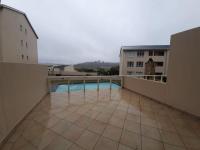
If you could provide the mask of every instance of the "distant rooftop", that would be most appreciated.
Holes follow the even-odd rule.
[[[38,36],[34,29],[27,16],[25,13],[21,11],[6,5],[2,4],[0,4],[0,9],[3,8],[5,8],[20,14],[24,15],[24,16],[29,24],[36,37],[38,38]]]
[[[170,49],[170,45],[138,45],[136,46],[123,46],[122,45],[121,50],[128,51],[144,50],[169,50]]]

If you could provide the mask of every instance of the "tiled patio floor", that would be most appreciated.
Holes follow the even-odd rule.
[[[38,149],[45,150],[134,150],[138,149],[147,150],[200,150],[200,121],[190,116],[160,104],[147,98],[129,91],[125,90],[100,90],[99,92],[95,91],[86,91],[85,96],[83,91],[79,92],[63,93],[52,93],[44,98],[42,101],[22,123],[4,146],[3,150],[34,150]]]

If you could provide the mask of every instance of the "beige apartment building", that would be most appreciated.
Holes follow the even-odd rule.
[[[141,75],[145,74],[145,63],[147,63],[150,58],[154,60],[153,61],[155,64],[155,74],[158,75],[166,75],[168,66],[169,52],[170,45],[144,45],[142,46],[125,46],[121,47],[120,54],[120,75]]]
[[[36,33],[26,15],[24,12],[18,10],[5,5],[0,5],[0,62],[22,63],[31,64],[37,64],[38,62],[37,41],[38,37]]]

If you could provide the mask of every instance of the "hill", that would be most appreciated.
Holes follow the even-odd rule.
[[[118,66],[119,64],[120,63],[106,62],[97,61],[93,62],[87,62],[81,63],[74,65],[74,68],[79,69],[91,69],[96,70],[100,68],[106,69],[110,69],[112,67]]]

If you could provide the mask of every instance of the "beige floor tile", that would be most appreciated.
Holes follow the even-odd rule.
[[[11,150],[12,146],[13,146],[13,142],[7,142],[3,145],[2,145],[1,149],[4,150]]]
[[[61,121],[57,122],[57,124],[55,124],[52,128],[51,126],[51,130],[52,130],[57,133],[60,134],[64,133],[62,132],[68,129],[72,124],[72,123],[66,120],[59,120]]]
[[[67,150],[84,150],[82,148],[75,144],[74,144]]]
[[[109,122],[109,121],[111,117],[111,115],[106,113],[100,113],[96,118],[96,120],[106,123]]]
[[[68,121],[73,122],[77,121],[81,116],[81,115],[75,112],[74,112],[67,114],[67,115],[64,119]]]
[[[173,132],[177,132],[174,125],[168,120],[169,121],[158,121],[158,128],[159,128],[166,131]]]
[[[141,127],[142,131],[142,135],[144,136],[158,140],[162,141],[161,140],[161,138],[159,130],[157,128],[149,127],[151,126],[142,125]]]
[[[84,114],[86,116],[92,118],[90,119],[95,119],[100,113],[101,112],[90,110]]]
[[[164,143],[164,146],[165,150],[187,150],[183,147],[181,147],[167,144]]]
[[[180,127],[176,127],[177,130],[180,135],[185,136],[192,137],[196,138],[197,136],[195,132],[192,128],[189,127],[185,128],[187,127],[182,127],[178,126]]]
[[[12,146],[12,149],[15,150],[21,149],[23,147],[29,145],[28,141],[24,138],[23,137],[19,137],[16,141]]]
[[[45,132],[39,135],[41,136],[37,137],[36,137],[30,140],[31,143],[39,149],[43,149],[44,148],[49,144],[50,144],[52,140],[56,137],[56,134],[53,132],[49,130]]]
[[[177,146],[184,146],[184,145],[179,136],[177,133],[170,132],[164,131],[163,130],[159,133],[161,133],[162,139],[164,143],[166,143]]]
[[[65,109],[64,111],[59,112],[55,114],[55,116],[61,119],[65,119],[66,117],[69,113],[69,111],[68,113]]]
[[[71,126],[61,134],[65,137],[65,138],[74,142],[76,142],[76,140],[80,137],[84,130],[84,129],[76,125],[73,125]]]
[[[44,112],[41,113],[34,116],[34,120],[40,123],[41,123],[49,119],[50,117],[51,116]]]
[[[118,146],[118,143],[115,142],[107,138],[103,137],[101,137],[95,147],[94,150],[117,150]]]
[[[76,143],[82,147],[88,150],[92,150],[95,145],[96,144],[98,139],[99,139],[99,135],[86,130],[85,130],[78,140],[77,141]]]
[[[56,117],[52,116],[51,117],[46,120],[45,120],[42,122],[40,123],[43,125],[47,128],[49,128],[53,126],[61,120],[62,119],[60,119]]]
[[[184,143],[185,143],[186,147],[189,148],[196,150],[199,150],[200,148],[200,139],[198,136],[197,138],[191,137],[183,137],[185,136],[181,137],[182,138]]]
[[[43,126],[37,123],[35,123],[34,126],[33,126],[30,128],[26,128],[23,133],[22,136],[27,140],[31,141],[40,137],[48,132],[49,130]]]
[[[118,150],[135,150],[127,146],[120,144],[119,143],[119,147]]]
[[[134,121],[135,122],[140,123],[140,117],[141,116],[137,115],[130,114],[128,112],[127,117],[126,119],[130,121]]]
[[[160,142],[156,140],[154,140],[150,138],[142,137],[142,150],[164,150],[164,147],[163,143]]]
[[[127,112],[119,110],[116,110],[113,115],[114,116],[123,120],[127,119],[126,118]]]
[[[134,115],[140,115],[140,109],[136,107],[134,108],[130,108],[128,109],[128,113]]]
[[[88,128],[88,130],[99,134],[102,134],[107,124],[103,122],[95,120],[93,120]]]
[[[27,144],[19,148],[19,150],[37,150],[37,148],[30,144]]]
[[[124,127],[124,121],[126,120],[122,119],[118,118],[119,117],[112,116],[109,122],[109,124],[110,124],[117,127],[122,128]]]
[[[104,131],[103,136],[111,139],[118,142],[120,139],[122,131],[122,129],[111,125],[108,125]]]
[[[140,130],[140,124],[136,122],[129,120],[125,120],[124,129],[128,130],[132,132],[134,132],[140,134],[141,133]]]
[[[75,124],[78,126],[83,127],[81,128],[86,128],[91,124],[92,120],[90,117],[85,116],[81,116],[76,122],[75,120]]]
[[[80,108],[75,112],[81,115],[85,114],[88,110],[88,108]]]
[[[120,143],[130,147],[134,149],[137,149],[135,148],[140,149],[141,147],[141,138],[139,134],[134,133],[127,130],[123,130],[122,135],[120,141]]]
[[[60,136],[56,136],[49,144],[50,145],[48,145],[42,150],[65,150],[69,148],[72,144],[71,142]]]
[[[153,127],[158,128],[158,125],[155,119],[150,117],[141,117],[141,124],[146,125]]]

